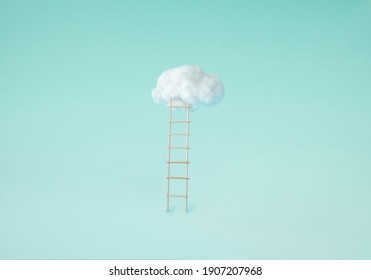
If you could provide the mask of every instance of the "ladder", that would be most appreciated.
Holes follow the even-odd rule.
[[[173,100],[170,98],[169,110],[168,133],[168,158],[167,165],[168,163],[167,184],[167,196],[166,194],[167,202],[167,213],[169,210],[169,201],[170,197],[178,197],[185,198],[186,204],[186,212],[188,212],[188,185],[189,177],[188,168],[190,163],[189,160],[189,134],[190,116],[190,112],[191,105],[186,103],[187,104],[181,105],[173,104]],[[185,194],[170,194],[170,180],[184,180],[186,185],[184,186],[186,187]],[[185,161],[171,161],[171,151],[174,149],[185,149]],[[171,176],[171,166],[175,164],[179,165],[185,165],[185,176]],[[186,113],[186,120],[173,120],[173,108],[185,109]],[[172,125],[179,123],[186,123],[186,129],[185,133],[176,133],[172,132]],[[185,136],[185,146],[172,146],[172,138],[173,136],[177,137],[181,136]]]

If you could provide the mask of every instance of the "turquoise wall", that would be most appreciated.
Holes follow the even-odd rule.
[[[0,259],[371,259],[371,254],[371,1],[162,1],[10,1],[0,0]],[[184,213],[184,200],[172,199],[170,213],[165,212],[167,141],[167,109],[153,103],[150,92],[162,70],[185,64],[199,64],[208,72],[218,73],[227,91],[224,100],[214,108],[202,108],[191,115],[190,212]]]

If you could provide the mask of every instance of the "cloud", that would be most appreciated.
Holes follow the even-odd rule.
[[[196,109],[201,105],[211,106],[216,104],[224,97],[224,88],[220,80],[217,75],[204,73],[200,67],[195,65],[187,65],[165,70],[158,79],[156,87],[152,91],[152,95],[154,102],[158,104],[163,103],[169,105],[171,97],[173,100],[173,104],[180,105],[187,103],[192,105],[192,109]]]

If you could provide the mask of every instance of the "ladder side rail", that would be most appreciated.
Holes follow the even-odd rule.
[[[190,122],[189,107],[187,107],[186,110],[187,118],[188,122],[186,124],[186,130],[187,128],[186,135],[186,147],[188,147],[186,150],[186,162],[189,162],[189,128]],[[188,180],[186,180],[186,212],[188,212]],[[189,166],[190,165],[186,164],[186,177],[189,178]]]
[[[170,98],[169,114],[169,118],[168,137],[168,147],[172,146],[171,145],[171,140],[172,122],[171,124],[172,116],[172,98]],[[167,213],[169,210],[169,201],[170,183],[170,164],[168,164],[168,168],[167,187]],[[171,150],[172,149],[168,148],[168,162],[170,162],[171,154]]]

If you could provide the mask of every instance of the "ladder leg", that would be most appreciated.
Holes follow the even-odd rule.
[[[169,212],[169,183],[170,185],[169,180],[168,178],[167,191],[167,200],[166,211]]]
[[[170,148],[168,148],[168,171],[167,188],[167,205],[166,207],[168,213],[169,211],[169,200],[170,182],[170,161]],[[170,99],[169,116],[169,123],[168,138],[168,147],[171,147],[171,125],[172,123],[170,122],[172,119],[172,99]]]
[[[190,121],[189,114],[189,108],[186,109],[187,113],[187,118],[188,122],[186,124],[187,128],[186,135],[186,147],[189,147],[189,123],[190,125],[189,119]],[[188,180],[186,180],[186,212],[188,212]],[[186,149],[186,162],[188,162],[189,162],[189,149]],[[186,165],[186,176],[188,179],[189,175],[188,168],[189,167],[188,163]]]

